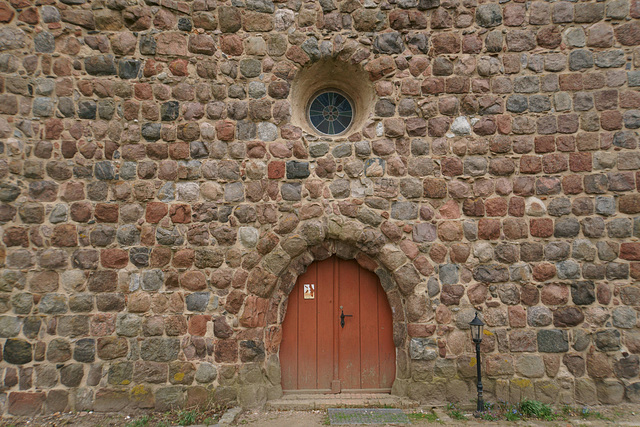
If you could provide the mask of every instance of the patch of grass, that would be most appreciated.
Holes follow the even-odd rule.
[[[459,410],[451,410],[448,414],[452,419],[461,420],[467,420],[466,416]]]
[[[414,413],[408,413],[407,416],[408,417],[410,421],[419,421],[436,422],[440,422],[440,420],[436,414],[432,412],[416,412]]]
[[[223,412],[227,409],[227,405],[222,405],[211,400],[210,401],[197,405],[180,409],[170,410],[162,414],[155,414],[153,427],[169,427],[173,425],[188,426],[196,424],[212,425],[217,423]],[[145,425],[131,427],[148,427]]]
[[[195,410],[191,410],[187,411],[183,410],[178,413],[178,424],[182,426],[189,426],[196,423],[197,415],[197,414]]]
[[[557,417],[550,405],[534,400],[524,399],[519,405],[521,413],[525,416],[542,419],[548,421],[554,421]]]
[[[499,420],[499,416],[496,415],[491,412],[485,412],[481,414],[480,418],[487,421],[495,421]]]
[[[456,408],[455,404],[451,403],[450,402],[447,406],[447,413],[452,419],[459,420],[467,420],[467,419],[462,411]]]
[[[579,408],[568,405],[563,405],[562,410],[562,414],[567,417],[570,416],[579,417],[583,419],[594,419],[606,421],[613,421],[613,419],[605,416],[599,412],[592,410],[586,406]]]
[[[144,415],[144,416],[136,420],[130,422],[125,425],[127,427],[143,427],[147,425],[151,419],[148,415]]]
[[[505,419],[508,421],[518,421],[522,419],[522,414],[515,408],[510,411],[505,412]]]
[[[480,416],[480,418],[489,421],[496,421],[500,420],[511,421],[518,421],[531,419],[535,419],[547,421],[552,421],[562,419],[566,419],[568,415],[573,414],[573,409],[566,405],[562,409],[562,413],[554,412],[553,408],[549,405],[535,400],[524,399],[519,403],[512,403],[499,401],[495,404],[486,401],[484,405],[485,410]]]
[[[583,418],[594,418],[600,420],[609,421],[613,421],[613,419],[605,416],[599,412],[597,411],[592,411],[588,409],[590,408],[584,407],[582,410],[581,414]]]

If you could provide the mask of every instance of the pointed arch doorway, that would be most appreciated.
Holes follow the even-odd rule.
[[[392,313],[385,293],[376,274],[364,269],[355,260],[344,260],[334,256],[325,260],[312,263],[298,279],[289,297],[286,315],[283,324],[283,333],[280,352],[283,391],[287,393],[298,392],[304,393],[375,392],[389,393],[395,377],[396,355],[393,339]]]

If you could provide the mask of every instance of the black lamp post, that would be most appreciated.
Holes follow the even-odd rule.
[[[471,329],[472,339],[475,344],[476,348],[477,370],[477,409],[475,414],[477,418],[484,411],[483,392],[483,388],[481,376],[481,366],[480,345],[482,341],[483,329],[484,324],[476,312],[474,319],[469,324]]]

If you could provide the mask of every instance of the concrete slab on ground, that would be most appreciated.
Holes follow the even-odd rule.
[[[402,424],[410,424],[408,417],[401,409],[389,408],[329,408],[327,411],[330,425],[357,425]]]
[[[268,401],[266,405],[266,410],[276,410],[280,411],[291,410],[307,410],[350,407],[348,408],[386,407],[387,408],[413,408],[418,406],[418,402],[413,401],[409,399],[385,394],[348,394],[286,394],[280,399]]]

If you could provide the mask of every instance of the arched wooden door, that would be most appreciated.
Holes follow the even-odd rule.
[[[287,310],[283,325],[283,335],[280,351],[280,358],[282,373],[282,387],[285,392],[390,392],[395,375],[395,349],[393,341],[392,313],[385,293],[376,274],[362,268],[355,261],[332,258],[311,264],[305,273],[301,275],[289,297]]]

